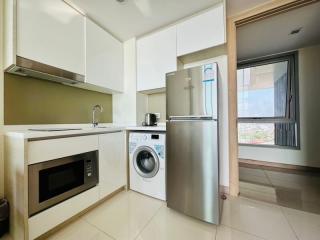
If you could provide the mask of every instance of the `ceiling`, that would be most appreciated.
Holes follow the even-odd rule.
[[[311,45],[320,43],[320,29],[319,25],[320,21],[320,2],[303,7],[253,23],[242,26],[237,29],[237,42],[238,60],[241,60],[259,57],[297,49]],[[290,31],[303,27],[298,34],[292,35],[291,36]]]
[[[180,19],[205,9],[221,1],[219,0],[127,0],[123,3],[120,3],[115,0],[64,0],[74,6],[87,15],[116,37],[123,41],[136,36],[139,36],[174,22]]]
[[[271,1],[272,0],[226,0],[227,4],[227,12],[228,16],[232,16],[244,11],[255,7],[259,5],[264,4]]]
[[[88,16],[109,32],[119,39],[123,41],[127,40],[133,37],[137,37],[157,29],[175,22],[181,19],[194,14],[214,5],[223,0],[125,0],[124,3],[120,3],[116,0],[64,0]],[[267,2],[272,0],[226,0],[227,4],[227,14],[230,16],[245,10]]]

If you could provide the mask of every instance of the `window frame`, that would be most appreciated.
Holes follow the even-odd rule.
[[[279,54],[271,55],[259,58],[250,59],[250,60],[239,61],[237,65],[237,70],[241,69],[254,67],[281,62],[288,61],[288,79],[290,82],[290,94],[286,97],[288,102],[291,98],[292,103],[289,102],[286,110],[286,116],[284,117],[237,117],[237,125],[240,123],[296,123],[296,139],[297,145],[293,147],[292,146],[288,146],[256,144],[241,143],[240,144],[238,140],[238,145],[243,146],[263,147],[272,148],[279,148],[299,150],[301,149],[300,142],[300,120],[299,97],[299,86],[298,51],[288,52]],[[294,108],[294,113],[290,113],[290,104],[293,104]],[[237,90],[238,93],[238,87]]]

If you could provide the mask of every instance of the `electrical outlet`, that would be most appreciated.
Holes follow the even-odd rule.
[[[159,120],[161,116],[160,113],[153,113],[155,114],[157,119]]]

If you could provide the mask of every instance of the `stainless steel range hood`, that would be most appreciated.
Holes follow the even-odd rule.
[[[16,55],[16,63],[11,65],[5,70],[6,72],[23,76],[28,76],[41,79],[53,81],[61,83],[76,84],[80,83],[84,83],[86,77],[83,75],[71,72],[61,69],[48,65],[32,60],[21,57]]]

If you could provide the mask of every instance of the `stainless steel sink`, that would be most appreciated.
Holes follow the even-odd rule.
[[[38,129],[27,129],[30,131],[48,132],[63,131],[68,131],[79,130],[83,130],[80,128],[40,128]]]

